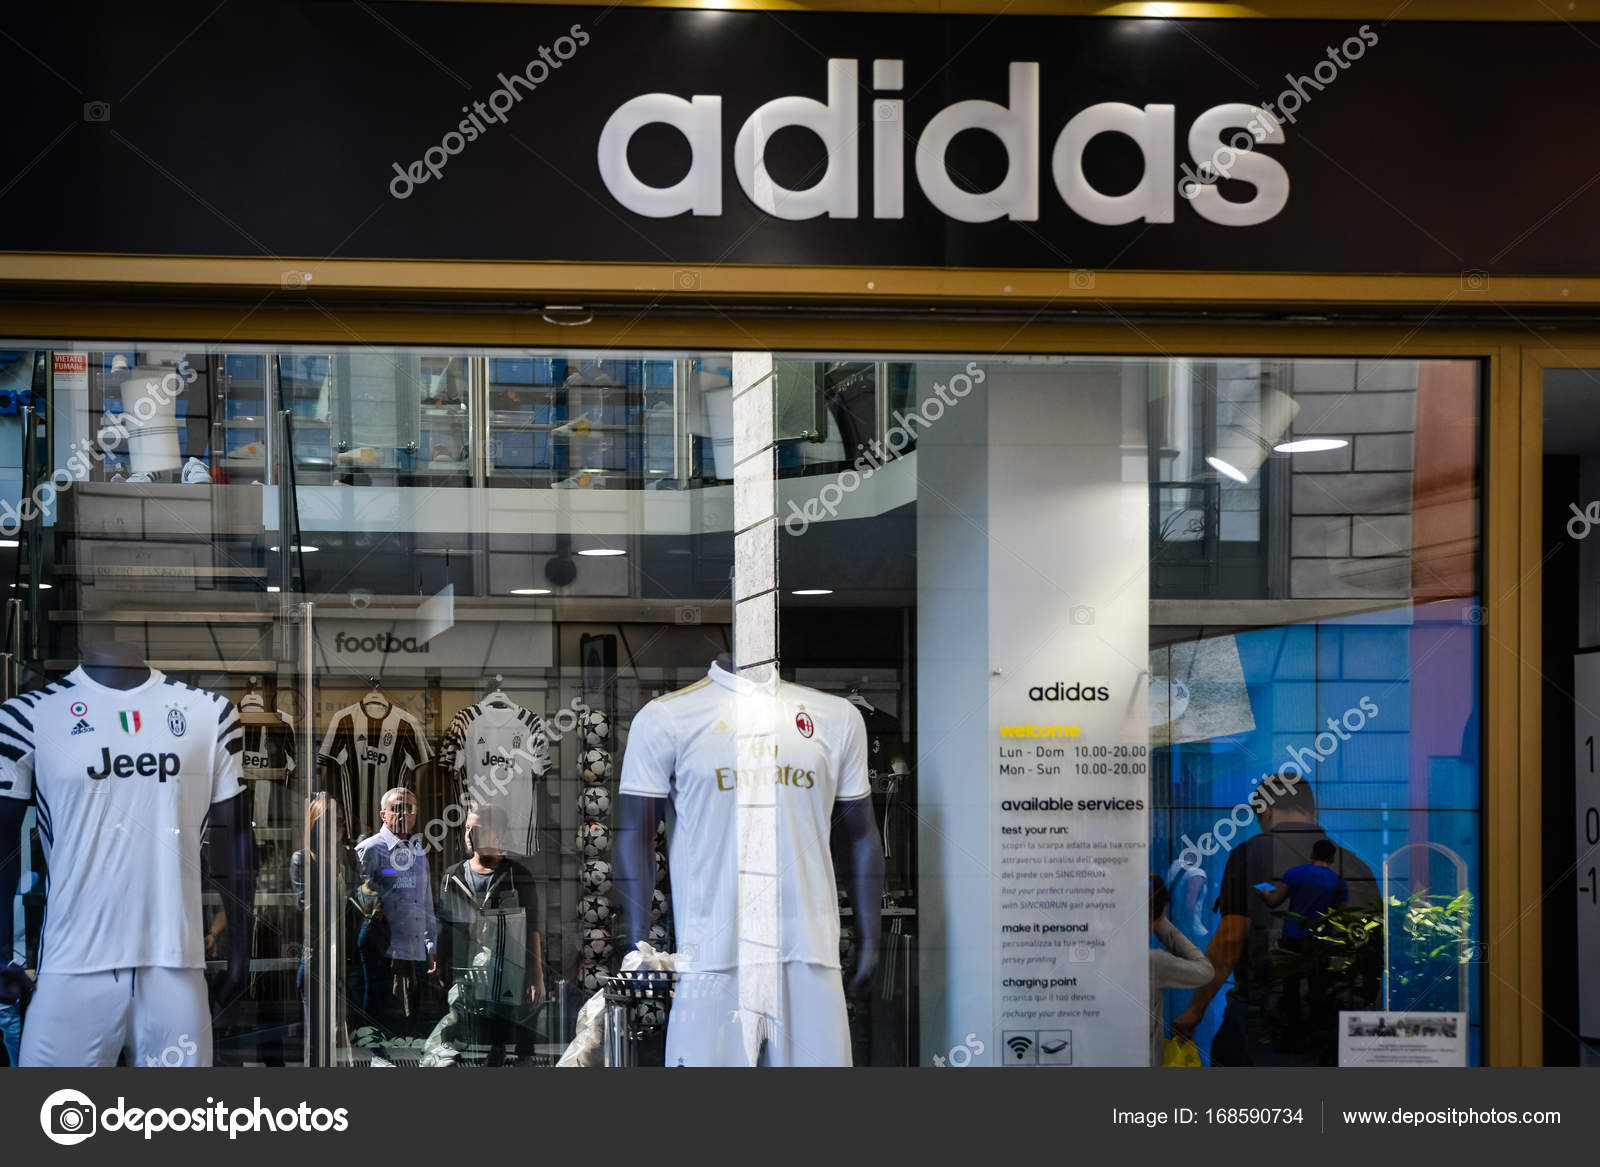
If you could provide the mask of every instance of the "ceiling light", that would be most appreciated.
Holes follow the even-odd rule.
[[[1340,438],[1304,438],[1279,443],[1273,447],[1275,452],[1288,454],[1318,452],[1342,448],[1349,445],[1349,440]]]
[[[269,593],[277,593],[281,591],[281,587],[274,585],[268,585],[265,590]]]
[[[617,548],[592,548],[577,551],[577,555],[589,557],[613,557],[626,555],[626,550]]]
[[[1242,483],[1248,482],[1249,478],[1246,474],[1230,463],[1216,456],[1208,456],[1205,461],[1219,472],[1227,477]]]
[[[16,548],[20,545],[18,540],[10,539],[0,539],[0,548]]]
[[[299,545],[291,548],[291,551],[306,553],[311,553],[319,551],[319,547],[310,545]],[[277,546],[273,546],[268,549],[275,553],[281,549]]]
[[[528,587],[511,589],[509,594],[514,595],[547,595],[551,594],[551,589],[546,588]]]
[[[823,588],[815,588],[811,589],[796,589],[791,592],[792,595],[799,596],[816,596],[829,595],[833,594],[833,589]]]

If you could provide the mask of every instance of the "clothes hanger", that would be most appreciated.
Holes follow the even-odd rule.
[[[481,704],[490,705],[500,708],[508,708],[513,707],[515,703],[504,693],[502,686],[504,677],[500,674],[496,674],[493,683],[493,688],[483,696]]]
[[[869,712],[876,713],[876,708],[860,693],[857,685],[852,684],[846,696],[850,702]],[[865,684],[866,678],[862,678]]]
[[[359,703],[363,711],[370,716],[385,717],[393,707],[392,703],[382,691],[379,678],[371,675],[368,679],[371,688],[367,694],[362,697]],[[368,708],[371,704],[381,707],[382,713],[373,715]]]

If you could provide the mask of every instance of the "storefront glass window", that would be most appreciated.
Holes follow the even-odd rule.
[[[585,1064],[1130,1065],[1162,1060],[1175,1033],[1215,1064],[1334,1065],[1387,1017],[1434,1027],[1480,1061],[1479,370],[1475,361],[174,345],[19,343],[0,352],[0,482],[14,510],[7,681],[34,696],[0,715],[0,734],[38,735],[29,785],[17,780],[12,955],[38,969],[77,932],[51,871],[91,820],[50,798],[105,758],[110,779],[159,776],[169,753],[187,785],[242,809],[240,830],[201,796],[180,825],[171,880],[197,886],[165,928],[206,979],[216,1063],[463,1066]],[[217,753],[189,758],[202,698],[218,711]],[[36,998],[41,1056],[63,990],[43,979]],[[640,941],[677,959],[651,975],[620,964]],[[148,701],[137,687],[154,669],[174,684]],[[65,722],[27,716],[43,701],[66,705]]]

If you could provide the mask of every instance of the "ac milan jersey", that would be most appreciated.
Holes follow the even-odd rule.
[[[138,967],[203,968],[200,852],[208,808],[241,792],[242,724],[231,701],[167,678],[157,669],[136,689],[112,689],[92,681],[81,668],[53,683],[0,704],[0,796],[33,801],[47,851],[46,912],[37,967],[44,972],[83,973]]]
[[[536,713],[507,701],[491,701],[475,704],[455,715],[441,746],[441,759],[456,778],[460,796],[466,804],[493,803],[503,812],[505,823],[502,845],[510,853],[531,854],[538,850],[539,805],[544,779],[551,767],[549,743],[542,719]]]
[[[391,703],[376,718],[362,702],[340,709],[333,717],[319,753],[340,766],[343,774],[342,803],[359,838],[376,832],[382,825],[380,800],[385,790],[406,785],[413,771],[430,760],[421,725],[413,715]]]
[[[840,968],[838,895],[829,844],[834,801],[859,799],[870,795],[865,730],[860,712],[846,699],[785,682],[770,691],[713,665],[705,680],[651,701],[636,715],[629,730],[619,790],[624,794],[671,798],[676,817],[669,841],[669,864],[679,953],[697,969],[715,971],[737,968],[741,942],[768,945],[775,959]],[[750,917],[741,913],[741,895],[775,899],[775,935],[740,936]],[[746,736],[754,724],[763,744],[752,752]]]

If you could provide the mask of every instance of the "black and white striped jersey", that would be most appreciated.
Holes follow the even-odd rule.
[[[492,700],[471,705],[456,715],[447,730],[440,749],[442,767],[454,777],[455,787],[464,805],[494,804],[502,811],[502,845],[508,853],[527,855],[539,850],[539,803],[551,764],[549,739],[542,718],[536,713],[506,700]]]

